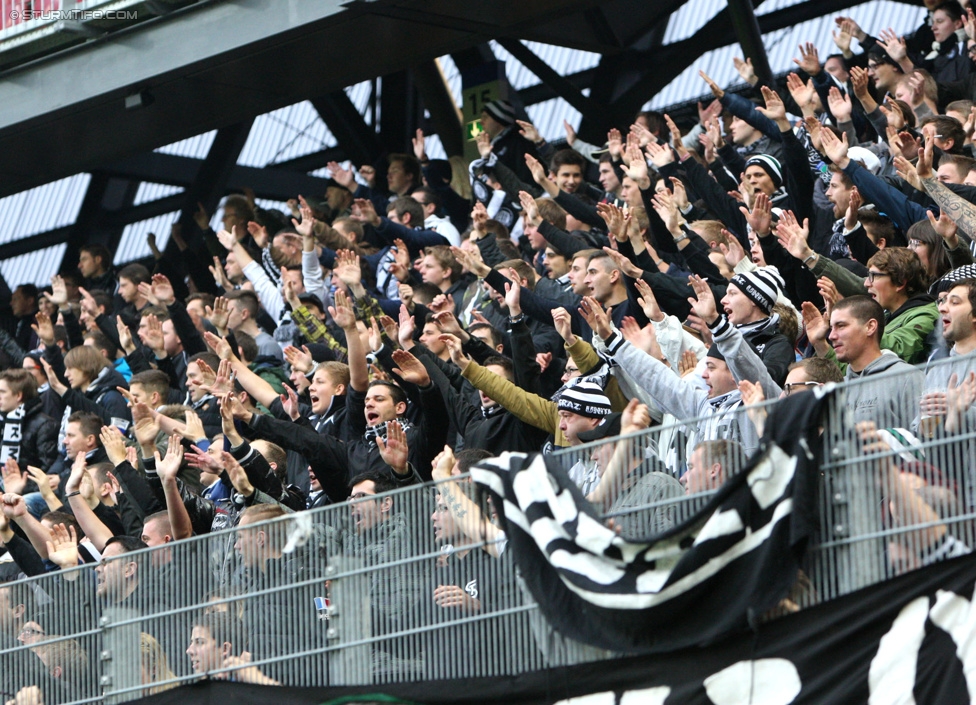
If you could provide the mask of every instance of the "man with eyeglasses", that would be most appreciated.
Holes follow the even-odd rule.
[[[844,377],[838,366],[831,361],[823,358],[814,357],[801,360],[790,366],[788,375],[784,384],[781,398],[795,394],[813,390],[813,388],[832,382],[839,383],[844,381]]]
[[[939,317],[939,313],[933,296],[927,293],[927,281],[924,268],[916,253],[910,249],[891,247],[878,252],[868,260],[868,272],[865,283],[868,294],[883,307],[886,317],[884,335],[881,340],[881,347],[891,351],[910,364],[922,363],[927,359],[931,345],[928,339]]]

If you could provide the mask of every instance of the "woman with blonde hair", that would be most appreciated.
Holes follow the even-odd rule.
[[[143,684],[164,683],[160,685],[143,690],[145,696],[153,695],[178,686],[175,673],[170,669],[166,654],[157,640],[149,634],[142,632],[140,636],[140,652]]]

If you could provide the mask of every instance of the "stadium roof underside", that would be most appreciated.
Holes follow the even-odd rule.
[[[73,263],[79,246],[92,240],[111,247],[119,264],[147,255],[145,232],[156,232],[165,247],[169,222],[188,222],[200,202],[212,213],[226,192],[250,186],[265,204],[276,204],[298,193],[321,193],[327,161],[374,162],[388,152],[404,150],[417,126],[439,137],[428,148],[433,157],[461,153],[460,73],[495,57],[505,61],[507,79],[539,130],[550,139],[562,137],[562,118],[570,118],[584,139],[602,143],[608,126],[626,127],[641,107],[671,108],[674,115],[690,117],[703,88],[696,69],[704,66],[724,86],[739,82],[730,63],[754,11],[748,0],[575,0],[460,2],[453,0],[292,0],[283,3],[264,0],[114,0],[111,6],[132,8],[132,20],[60,22],[31,29],[30,23],[0,27],[0,198],[0,270],[11,286],[28,281],[43,284],[64,262]],[[830,51],[832,16],[848,9],[871,33],[890,26],[903,33],[916,27],[924,10],[919,5],[889,0],[855,3],[850,0],[758,0],[754,12],[773,73],[785,73],[799,39],[816,40],[823,56]],[[97,7],[103,0],[84,0],[80,5]]]

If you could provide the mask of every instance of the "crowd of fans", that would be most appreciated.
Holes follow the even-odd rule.
[[[333,554],[386,565],[435,542],[453,547],[430,565],[368,580],[375,633],[402,631],[404,615],[424,603],[447,615],[476,614],[507,589],[481,580],[505,555],[503,534],[466,483],[450,479],[480,460],[507,451],[547,453],[671,424],[647,452],[608,442],[566,464],[571,478],[602,512],[714,490],[759,447],[765,411],[760,402],[852,380],[845,402],[867,450],[901,450],[882,473],[894,489],[887,499],[932,526],[925,545],[891,557],[908,566],[969,550],[938,521],[946,505],[972,510],[971,468],[945,468],[917,460],[919,442],[938,437],[959,445],[973,429],[976,393],[976,148],[976,16],[953,0],[926,0],[930,20],[907,38],[886,30],[873,38],[848,17],[837,17],[836,52],[822,62],[814,46],[804,45],[784,85],[760,85],[749,62],[735,62],[752,95],[727,93],[703,73],[715,101],[700,107],[700,122],[683,134],[668,116],[643,111],[626,131],[611,129],[603,146],[584,143],[567,123],[565,145],[548,142],[503,99],[485,106],[475,162],[428,160],[419,130],[409,153],[387,155],[385,183],[374,167],[329,165],[332,177],[322,198],[296,198],[288,214],[257,208],[252,194],[227,196],[219,233],[201,208],[197,232],[172,231],[172,253],[155,252],[153,270],[135,263],[113,270],[112,253],[99,245],[83,245],[77,266],[42,288],[23,283],[11,293],[9,325],[0,334],[3,493],[0,520],[4,580],[45,575],[44,589],[0,585],[0,651],[25,643],[3,689],[22,698],[68,698],[72,677],[97,661],[86,641],[48,640],[71,609],[155,608],[180,573],[158,552],[149,564],[125,557],[134,551],[236,529],[209,559],[208,580],[170,605],[222,604],[185,620],[182,637],[141,634],[142,676],[150,684],[193,670],[258,683],[289,682],[289,671],[247,665],[287,654],[290,629],[307,635],[306,649],[321,648],[316,604],[327,597],[324,566]],[[336,523],[316,523],[297,551],[285,551],[287,532],[252,524],[352,499]],[[382,492],[442,480],[423,526]],[[430,675],[422,657],[395,639],[372,669]],[[323,586],[234,606],[234,597],[321,574]],[[637,514],[615,528],[637,536],[665,528],[668,517]],[[10,679],[43,670],[38,683]],[[487,536],[486,550],[464,548]]]

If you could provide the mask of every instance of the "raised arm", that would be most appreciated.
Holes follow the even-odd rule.
[[[113,537],[113,532],[95,515],[94,508],[99,505],[99,500],[94,494],[94,489],[83,454],[78,454],[72,466],[72,470],[65,486],[65,495],[68,500],[69,505],[82,530],[100,553],[108,541]]]
[[[950,190],[938,180],[932,169],[932,157],[934,138],[928,135],[925,140],[924,148],[920,149],[916,171],[926,191],[946,214],[954,221],[960,230],[971,238],[976,236],[976,206]],[[929,218],[927,212],[924,217]]]
[[[335,295],[335,307],[329,307],[329,312],[335,321],[343,330],[347,338],[348,361],[350,372],[350,388],[358,392],[365,393],[369,383],[366,356],[367,351],[357,328],[355,313],[352,305],[345,293],[338,290]]]

